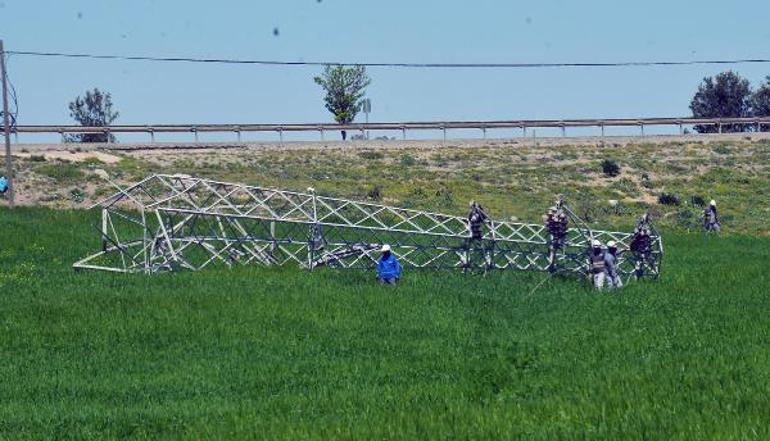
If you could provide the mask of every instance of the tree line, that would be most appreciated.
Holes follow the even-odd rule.
[[[691,101],[690,108],[694,117],[703,118],[727,118],[750,117],[754,116],[761,117],[770,116],[770,76],[754,91],[751,86],[749,80],[732,71],[725,71],[713,77],[707,77],[703,79]],[[722,132],[742,132],[756,130],[756,126],[748,124],[726,124],[721,127]],[[700,133],[715,133],[721,129],[712,125],[697,125],[693,128]]]
[[[770,74],[758,88],[753,89],[749,81],[733,71],[725,71],[713,77],[704,77],[690,103],[690,108],[693,117],[704,118],[726,118],[760,116],[770,116]],[[338,124],[343,125],[352,123],[361,111],[367,88],[372,82],[364,66],[327,65],[320,74],[312,79],[324,90],[324,105]],[[69,104],[70,115],[80,126],[95,127],[108,127],[118,118],[119,114],[113,107],[111,94],[95,88],[86,92],[84,97],[79,96]],[[103,133],[70,135],[65,139],[70,142],[116,142],[115,137],[111,134]],[[748,124],[726,124],[721,127],[722,132],[740,132],[757,130],[756,126]],[[715,133],[721,128],[711,125],[697,125],[693,128],[700,133]],[[346,139],[346,130],[341,130],[342,140]],[[762,129],[770,131],[770,123]]]

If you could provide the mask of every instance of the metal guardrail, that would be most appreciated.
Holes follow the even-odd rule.
[[[684,133],[685,126],[702,125],[711,125],[717,127],[717,132],[722,133],[721,127],[736,124],[744,124],[755,127],[757,131],[761,131],[764,125],[770,126],[770,117],[730,118],[645,118],[521,120],[465,121],[405,122],[381,123],[358,123],[342,125],[331,123],[248,124],[169,124],[147,125],[114,125],[106,127],[88,127],[72,125],[19,125],[11,129],[11,133],[44,134],[105,134],[128,133],[148,133],[154,141],[154,133],[195,133],[228,132],[238,134],[239,141],[241,132],[278,132],[282,137],[283,132],[320,132],[322,139],[325,131],[402,131],[405,139],[407,130],[442,130],[446,138],[446,131],[452,129],[480,129],[486,134],[486,129],[521,129],[526,137],[526,129],[549,128],[561,128],[563,135],[568,128],[600,127],[603,136],[605,127],[639,127],[643,136],[645,126],[678,126],[680,134]]]

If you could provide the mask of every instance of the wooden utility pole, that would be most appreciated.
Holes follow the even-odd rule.
[[[15,199],[13,177],[13,168],[11,154],[10,131],[10,118],[8,104],[8,96],[7,75],[5,61],[5,54],[3,42],[0,38],[0,74],[2,85],[3,124],[5,143],[5,154],[6,176],[8,185],[9,205],[12,209],[14,205]]]

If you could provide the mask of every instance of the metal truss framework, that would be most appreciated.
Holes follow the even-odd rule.
[[[74,268],[130,273],[137,272],[150,273],[182,269],[197,270],[216,265],[275,265],[296,264],[306,269],[321,267],[371,269],[379,255],[380,245],[388,243],[404,267],[424,269],[500,270],[504,269],[585,273],[587,269],[586,251],[592,239],[617,242],[620,250],[619,271],[626,279],[659,276],[663,251],[661,237],[653,231],[651,252],[642,257],[628,251],[633,234],[592,230],[570,213],[577,227],[568,229],[565,244],[557,253],[553,264],[549,264],[549,233],[544,225],[490,220],[481,241],[470,241],[467,219],[463,217],[320,196],[311,189],[304,193],[222,182],[183,175],[157,174],[123,189],[92,207],[101,209],[101,224],[98,228],[102,244],[102,250],[75,263]]]

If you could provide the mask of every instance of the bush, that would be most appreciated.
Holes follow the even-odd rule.
[[[620,167],[616,161],[611,159],[606,159],[601,163],[602,171],[606,177],[617,177],[620,173]]]
[[[76,188],[70,191],[70,199],[74,202],[76,203],[80,203],[84,201],[85,197],[85,194],[82,189]]]
[[[699,207],[704,207],[706,203],[704,198],[698,195],[692,195],[690,198],[690,202],[692,206]]]
[[[79,180],[82,178],[83,174],[81,170],[76,164],[68,163],[53,164],[48,163],[39,166],[34,169],[35,172],[49,177],[59,182],[74,182]]]
[[[382,187],[378,185],[375,185],[374,187],[367,192],[366,197],[369,199],[376,201],[380,201],[382,198]]]
[[[611,188],[630,195],[636,193],[638,189],[637,184],[630,179],[626,178],[622,178],[617,181],[613,183],[610,187]]]
[[[641,186],[647,189],[651,189],[654,186],[648,173],[643,173],[641,179]]]
[[[731,153],[733,149],[725,145],[720,145],[722,144],[715,146],[711,149],[716,153],[722,155],[726,155]]]
[[[358,154],[362,159],[369,160],[378,160],[383,158],[384,156],[381,152],[369,150],[364,150],[358,153]]]
[[[680,205],[679,197],[672,193],[661,193],[658,198],[658,202],[663,205],[676,206]]]
[[[402,154],[400,158],[400,164],[404,166],[411,166],[415,165],[417,161],[414,157],[409,154]]]

